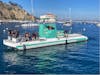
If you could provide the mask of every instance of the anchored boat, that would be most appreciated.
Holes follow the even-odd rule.
[[[97,26],[100,27],[100,23],[97,23]]]
[[[71,21],[67,21],[62,25],[67,26],[72,26],[72,21],[70,20]]]
[[[64,22],[64,24],[62,25],[67,26],[72,26],[72,22],[71,15],[71,8],[69,8],[69,20]]]
[[[62,30],[63,31],[58,31],[56,27],[56,24],[52,23],[53,24],[49,23],[45,23],[47,24],[39,24],[39,32],[38,36],[34,35],[32,35],[34,36],[30,38],[32,39],[29,39],[30,37],[28,33],[26,33],[26,35],[22,37],[18,36],[18,35],[18,33],[14,33],[17,35],[17,37],[13,37],[13,35],[12,34],[8,36],[8,39],[3,40],[3,44],[10,47],[15,48],[19,50],[29,49],[33,48],[37,48],[42,47],[55,45],[62,44],[72,43],[75,42],[79,42],[88,40],[89,39],[85,36],[80,34],[69,34],[65,32]]]
[[[28,27],[31,26],[29,27],[34,26],[39,26],[37,25],[39,24],[35,23],[29,22],[31,23],[27,23],[20,25],[23,27]]]

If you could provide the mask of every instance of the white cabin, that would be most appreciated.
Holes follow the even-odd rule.
[[[56,22],[56,16],[52,14],[48,14],[40,16],[40,22],[46,22],[46,23],[50,22],[51,23]]]

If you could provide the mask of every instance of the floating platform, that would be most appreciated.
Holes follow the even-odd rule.
[[[88,40],[88,38],[87,37],[80,34],[68,34],[67,37],[63,37],[51,38],[46,38],[48,39],[44,38],[45,39],[42,38],[41,40],[41,38],[37,40],[32,40],[34,41],[30,40],[32,41],[22,42],[15,42],[11,40],[5,39],[4,41],[3,39],[3,44],[10,47],[15,48],[19,50],[29,49],[42,47],[55,45],[64,44],[72,43],[76,42],[80,42]],[[14,38],[13,37],[13,39],[14,39]]]

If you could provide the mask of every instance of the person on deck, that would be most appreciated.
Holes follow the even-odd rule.
[[[67,30],[64,31],[64,36],[67,37],[68,37]]]
[[[25,41],[29,41],[30,39],[30,33],[26,32],[28,33],[25,33]]]
[[[33,33],[32,36],[32,40],[36,40],[37,35],[35,34],[37,33]]]
[[[12,33],[11,35],[12,30],[8,30],[8,40],[12,40]]]

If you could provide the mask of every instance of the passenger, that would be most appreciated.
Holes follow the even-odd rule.
[[[15,37],[15,33],[13,29],[11,32],[12,37]]]
[[[64,36],[67,37],[68,37],[67,30],[64,31]]]
[[[13,38],[18,38],[19,34],[20,33],[16,30],[13,30],[12,29],[11,34]]]
[[[38,31],[36,34],[36,39],[40,38],[39,37]]]
[[[46,27],[50,30],[53,30],[55,28],[51,26]]]
[[[25,41],[29,41],[30,39],[30,34],[29,33],[25,33]]]
[[[8,30],[8,36],[11,36],[11,31],[13,30]]]
[[[36,33],[33,33],[32,36],[32,40],[36,40],[36,35],[37,37]]]
[[[29,36],[29,40],[32,40],[31,36],[30,38]]]
[[[14,38],[18,38],[19,36],[19,31],[15,30],[13,32]]]
[[[65,35],[67,32],[67,30],[65,30],[64,33]]]
[[[19,36],[19,31],[16,31],[15,33],[15,37],[18,38]]]
[[[12,30],[8,30],[8,40],[12,40],[12,33],[11,35]]]

